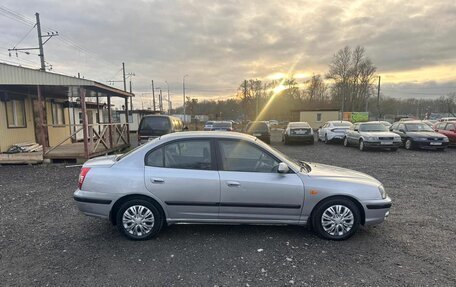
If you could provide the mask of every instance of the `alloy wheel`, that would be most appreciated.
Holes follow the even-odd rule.
[[[141,205],[133,205],[125,210],[122,216],[122,223],[124,228],[126,232],[135,237],[142,237],[150,233],[155,223],[155,218],[153,213],[148,207]]]
[[[332,205],[326,209],[323,213],[321,217],[321,223],[323,228],[325,232],[332,236],[342,236],[348,233],[353,228],[354,222],[354,217],[353,213],[347,206],[341,205]]]

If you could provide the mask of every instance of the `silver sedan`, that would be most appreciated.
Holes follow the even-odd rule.
[[[86,162],[81,170],[78,189],[74,192],[74,198],[79,208],[84,214],[109,219],[128,239],[143,240],[156,236],[164,226],[179,223],[273,224],[310,225],[321,237],[334,240],[347,239],[357,231],[360,225],[372,225],[381,223],[388,216],[391,202],[380,182],[371,176],[351,170],[326,165],[293,160],[254,137],[240,133],[208,132],[181,132],[163,136],[120,156],[116,155],[96,158]]]

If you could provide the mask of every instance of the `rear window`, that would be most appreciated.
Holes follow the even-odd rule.
[[[347,122],[334,122],[333,125],[335,127],[348,127],[352,126],[352,124]]]
[[[139,129],[142,130],[156,130],[167,131],[171,128],[169,119],[166,117],[146,117],[142,119],[141,124]]]
[[[228,128],[232,126],[232,124],[228,122],[217,122],[213,124],[213,127],[216,128]]]
[[[265,132],[269,131],[268,125],[266,123],[262,122],[252,122],[254,123],[249,123],[247,126],[247,131],[251,132],[256,131],[261,132]]]

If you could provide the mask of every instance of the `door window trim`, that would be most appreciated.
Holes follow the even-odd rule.
[[[217,166],[218,166],[216,153],[215,148],[216,146],[214,138],[202,137],[200,138],[188,138],[171,140],[157,146],[153,148],[146,153],[144,157],[144,166],[147,167],[159,168],[174,169],[189,170],[212,171],[217,171]],[[167,166],[160,167],[152,166],[147,164],[147,159],[150,154],[155,151],[161,148],[163,148],[163,149],[168,145],[180,142],[186,142],[188,141],[207,141],[210,143],[211,153],[211,168],[209,169],[193,169],[175,168],[165,167]]]

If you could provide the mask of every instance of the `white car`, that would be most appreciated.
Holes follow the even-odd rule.
[[[211,131],[213,127],[214,123],[214,121],[208,121],[205,123],[204,130],[205,131]]]
[[[319,141],[323,141],[326,143],[337,140],[341,141],[344,139],[346,131],[353,125],[351,122],[345,121],[327,121],[318,131],[318,139]]]
[[[439,118],[439,122],[454,121],[456,121],[456,117],[444,117],[440,119]]]

